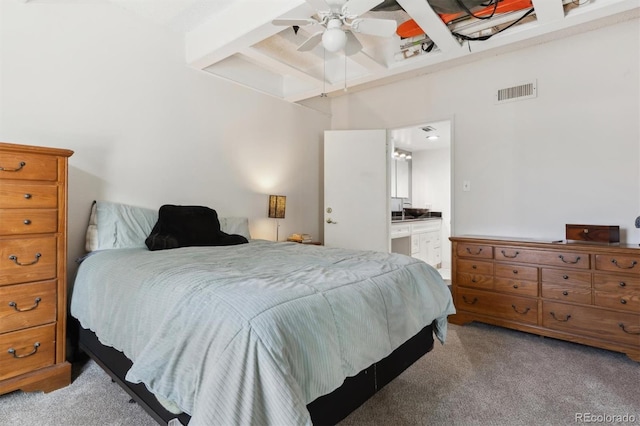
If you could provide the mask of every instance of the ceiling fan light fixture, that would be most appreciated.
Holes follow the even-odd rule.
[[[330,28],[325,31],[322,36],[322,43],[325,49],[331,52],[336,52],[344,48],[346,41],[347,37],[345,33],[342,29],[338,28]]]

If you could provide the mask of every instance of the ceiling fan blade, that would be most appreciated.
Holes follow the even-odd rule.
[[[396,32],[397,26],[397,22],[393,20],[366,18],[357,18],[352,21],[351,28],[354,32],[381,37],[390,37]]]
[[[310,37],[297,48],[298,51],[310,51],[320,43],[322,39],[322,35],[324,31],[319,31],[314,34]]]
[[[351,31],[346,31],[347,39],[346,43],[344,51],[347,56],[351,56],[361,51],[363,46],[357,38]]]
[[[319,22],[311,18],[282,18],[278,19],[274,19],[272,22],[273,25],[280,26],[303,26],[317,24]]]
[[[367,12],[384,1],[385,0],[348,0],[342,7],[342,14],[348,17],[355,17]]]
[[[327,11],[331,10],[331,8],[329,4],[324,0],[305,0],[307,4],[308,4],[313,8],[318,11]]]

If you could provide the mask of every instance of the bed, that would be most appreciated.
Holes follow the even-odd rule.
[[[143,244],[158,224],[157,211],[104,202],[94,204],[87,240],[90,254],[81,262],[72,291],[71,313],[80,323],[80,346],[136,398],[158,421],[197,425],[226,424],[335,424],[433,346],[433,335],[444,344],[448,315],[455,313],[449,290],[435,269],[423,262],[402,255],[247,239],[248,243],[219,246],[187,246],[165,250],[151,250]],[[249,237],[246,218],[222,218],[219,226],[223,231]]]

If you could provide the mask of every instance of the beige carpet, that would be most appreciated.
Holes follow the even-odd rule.
[[[640,365],[621,354],[481,324],[461,326],[450,325],[447,345],[436,344],[434,351],[422,358],[341,423],[342,426],[365,425],[576,425],[576,415],[584,414],[610,416],[632,415],[640,425]],[[154,421],[137,405],[128,403],[129,398],[93,361],[75,367],[75,381],[68,387],[48,394],[15,392],[0,397],[0,425],[96,426],[101,425],[155,425]]]

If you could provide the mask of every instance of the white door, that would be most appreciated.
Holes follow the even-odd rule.
[[[324,242],[326,246],[389,252],[390,248],[389,228],[390,224],[390,204],[388,173],[390,155],[388,149],[386,130],[359,130],[355,131],[325,131],[324,140]]]

